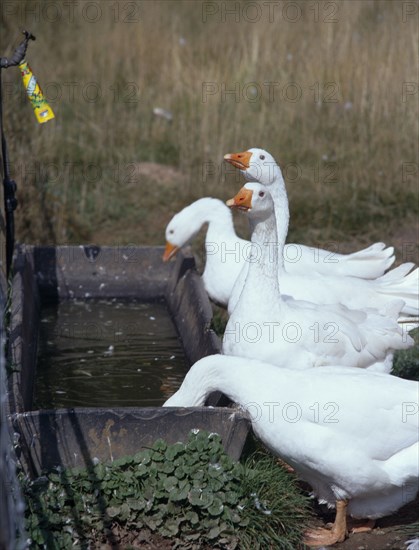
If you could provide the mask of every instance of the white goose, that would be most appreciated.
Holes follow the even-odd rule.
[[[202,406],[210,392],[220,391],[248,411],[255,434],[276,454],[295,469],[299,476],[310,484],[316,497],[331,507],[336,507],[336,518],[331,530],[323,529],[307,533],[305,542],[311,546],[330,545],[344,540],[347,532],[346,512],[356,518],[378,518],[392,513],[415,498],[418,488],[419,448],[418,437],[419,383],[355,368],[327,367],[302,371],[283,369],[255,360],[215,355],[201,359],[190,369],[178,391],[165,403],[164,407],[179,407]]]
[[[372,279],[382,276],[395,260],[393,247],[388,247],[383,243],[375,243],[369,247],[352,254],[342,254],[300,244],[292,244],[289,251],[285,248],[284,256],[290,256],[295,263],[299,264],[298,271],[306,270],[326,275],[349,276]],[[268,186],[275,203],[275,210],[279,209],[289,217],[288,202],[286,195],[285,183],[280,168],[273,157],[267,151],[257,148],[252,148],[244,152],[224,155],[224,160],[239,169],[248,181],[255,181]]]
[[[414,265],[413,263],[405,263],[374,281],[361,280],[352,276],[355,265],[361,266],[363,262],[351,263],[348,256],[343,255],[336,257],[337,263],[326,263],[320,260],[331,254],[318,248],[317,253],[320,261],[315,262],[312,270],[307,263],[308,259],[313,257],[307,254],[312,249],[297,245],[302,247],[301,257],[306,271],[302,273],[287,274],[289,263],[282,272],[282,292],[293,297],[323,304],[341,303],[354,309],[369,307],[383,310],[391,299],[397,298],[402,299],[405,303],[401,312],[406,315],[419,316],[419,268],[409,273]],[[277,224],[278,238],[282,243],[286,239],[289,221],[289,207],[286,189],[280,168],[269,153],[261,149],[251,149],[243,153],[225,155],[224,159],[240,168],[248,179],[256,176],[255,180],[268,188],[273,199]],[[230,298],[229,313],[234,309],[241,291],[240,285],[237,283]],[[243,284],[245,277],[245,271],[240,278]],[[367,261],[364,266],[370,265]]]
[[[225,307],[228,305],[229,313],[233,310],[241,292],[241,288],[238,284],[233,295],[233,288],[242,268],[246,263],[246,259],[250,249],[250,242],[240,238],[236,235],[231,213],[227,206],[216,198],[201,198],[186,207],[175,215],[166,228],[166,247],[163,259],[168,260],[183,246],[191,241],[199,232],[203,225],[208,224],[205,242],[206,258],[205,267],[202,277],[207,293],[213,301]],[[385,308],[392,299],[402,299],[406,301],[401,312],[415,315],[419,314],[419,305],[417,271],[406,276],[414,264],[407,262],[375,280],[368,280],[350,276],[338,277],[332,274],[325,276],[307,269],[304,264],[293,264],[286,261],[286,254],[284,254],[284,269],[281,275],[281,292],[294,298],[322,304],[341,303],[349,308],[362,309],[366,307]],[[295,269],[296,265],[304,268],[302,273]],[[247,270],[240,277],[243,285]],[[405,328],[411,329],[416,325],[412,323]]]
[[[236,306],[232,312],[225,330],[223,340],[223,354],[259,359],[281,366],[288,364],[290,356],[296,368],[307,368],[334,364],[364,368],[384,360],[395,349],[405,349],[413,345],[413,341],[395,321],[403,303],[400,299],[389,304],[383,315],[374,310],[353,310],[341,305],[319,305],[282,296],[280,290],[283,272],[282,250],[287,227],[282,221],[282,230],[277,232],[273,200],[267,188],[259,183],[253,182],[247,184],[227,204],[246,212],[251,226],[252,234],[251,240],[252,244],[244,285],[241,281],[243,270],[236,284],[241,292]],[[391,357],[383,367],[388,372],[391,368]]]

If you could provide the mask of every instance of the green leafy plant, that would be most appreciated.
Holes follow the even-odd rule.
[[[242,464],[234,461],[225,453],[219,435],[199,431],[191,433],[187,443],[178,443],[169,446],[162,440],[157,440],[152,447],[133,456],[118,459],[108,464],[99,463],[91,468],[57,469],[33,481],[24,480],[23,484],[27,507],[26,520],[32,548],[46,548],[63,549],[76,547],[87,548],[93,543],[112,542],[116,532],[132,532],[145,530],[170,539],[173,548],[193,549],[205,547],[230,549],[263,548],[278,548],[294,550],[300,546],[302,528],[309,515],[308,499],[298,489],[295,479],[282,469],[273,457],[257,453]]]

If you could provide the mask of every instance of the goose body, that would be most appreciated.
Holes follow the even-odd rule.
[[[378,518],[392,513],[415,497],[418,489],[419,447],[418,403],[419,384],[389,375],[373,373],[367,370],[332,366],[301,371],[295,369],[289,358],[290,368],[279,369],[273,365],[250,359],[213,355],[200,360],[190,369],[180,389],[163,405],[181,407],[202,406],[211,391],[220,391],[248,411],[255,433],[269,449],[293,467],[302,479],[310,483],[316,498],[334,508],[336,500],[347,502],[347,512],[357,518]]]
[[[281,288],[284,266],[280,260],[287,224],[282,221],[282,231],[277,231],[273,200],[267,188],[256,182],[246,184],[238,194],[228,204],[247,212],[252,231],[252,246],[244,286],[242,272],[236,285],[240,285],[240,296],[226,326],[223,339],[223,354],[258,359],[280,366],[290,364],[289,357],[296,368],[307,368],[334,364],[365,368],[377,362],[386,361],[387,371],[391,370],[391,362],[385,357],[395,349],[407,349],[414,342],[398,325],[396,321],[403,302],[399,300],[389,303],[383,315],[374,310],[353,310],[339,304],[323,305],[298,300],[282,295]]]
[[[202,198],[187,206],[173,217],[166,229],[167,259],[180,248],[193,240],[204,225],[208,224],[205,240],[206,260],[202,278],[209,297],[215,302],[229,309],[230,314],[234,308],[240,295],[247,273],[250,242],[237,236],[229,208],[220,200],[213,198]],[[375,280],[363,279],[351,276],[339,277],[332,272],[326,275],[306,268],[304,262],[293,263],[287,260],[287,251],[283,253],[284,269],[281,280],[281,292],[296,299],[323,304],[341,303],[351,309],[375,308],[384,311],[390,301],[397,298],[406,301],[401,312],[413,315],[419,314],[418,279],[418,270],[410,273],[413,263],[405,263]],[[243,268],[240,284],[235,284]],[[301,247],[293,244],[289,247]]]
[[[388,305],[397,298],[404,301],[400,312],[406,316],[419,316],[419,268],[412,270],[414,264],[409,262],[402,264],[376,279],[370,280],[350,276],[344,277],[307,272],[303,274],[289,274],[285,268],[281,275],[281,291],[285,294],[294,298],[320,304],[341,304],[352,309],[361,309],[372,308],[384,313]],[[228,309],[230,313],[234,310],[242,290],[249,266],[249,262],[244,262],[242,271],[237,280],[242,282],[235,284],[229,298]],[[403,317],[404,321],[409,325],[409,330],[417,327],[416,322],[409,323],[408,317]]]

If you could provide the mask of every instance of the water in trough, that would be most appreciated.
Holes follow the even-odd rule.
[[[188,369],[182,345],[165,304],[115,300],[64,301],[54,306],[44,307],[41,312],[41,322],[33,409],[45,409],[68,407],[77,407],[160,406],[180,385]]]

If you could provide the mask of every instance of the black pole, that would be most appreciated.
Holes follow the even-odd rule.
[[[29,40],[35,40],[35,38],[29,31],[23,31],[25,38],[15,50],[10,59],[6,58],[0,58],[0,121],[1,143],[3,171],[4,206],[5,214],[6,240],[6,274],[9,276],[13,255],[14,245],[14,211],[17,206],[17,200],[15,196],[17,187],[16,182],[10,177],[10,165],[7,146],[3,124],[3,104],[1,74],[1,69],[5,69],[10,67],[19,65],[25,57]]]

